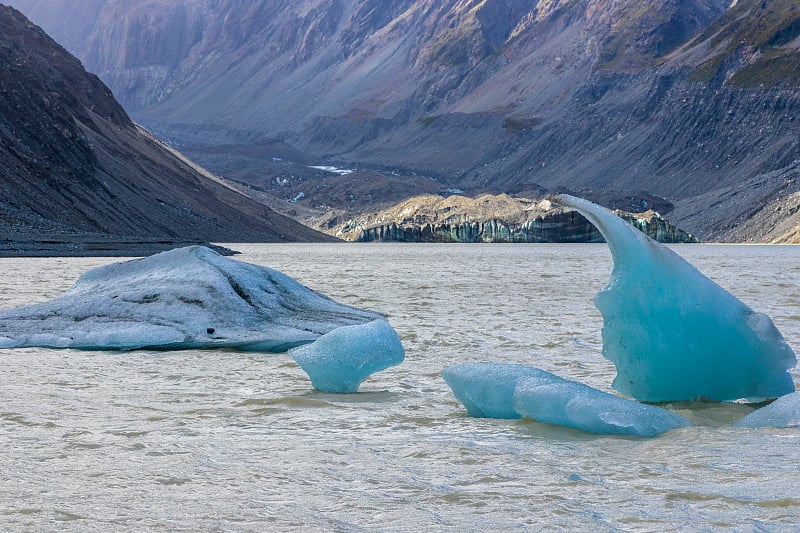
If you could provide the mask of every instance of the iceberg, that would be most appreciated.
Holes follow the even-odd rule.
[[[84,273],[70,289],[61,296],[46,302],[0,311],[0,347],[8,348],[32,346],[102,350],[221,348],[279,352],[314,341],[338,327],[369,323],[384,317],[380,314],[343,305],[304,286],[276,270],[226,258],[205,247],[192,246],[164,252],[150,257],[103,266]]]
[[[514,393],[514,407],[519,414],[544,423],[563,426],[595,434],[652,437],[673,429],[691,426],[690,421],[684,417],[659,407],[621,398],[574,381],[528,378],[519,382]]]
[[[665,409],[620,398],[577,382],[568,380],[534,367],[516,364],[490,363],[465,363],[451,366],[444,370],[443,377],[457,398],[465,407],[469,416],[483,418],[515,419],[528,417],[541,422],[573,428],[596,434],[615,435],[629,435],[651,437],[672,429],[691,426],[689,420]]]
[[[596,305],[603,317],[603,354],[616,365],[617,374],[612,386],[625,395],[648,402],[659,402],[705,398],[720,401],[773,398],[794,392],[794,385],[789,372],[796,364],[796,356],[768,316],[755,312],[701,273],[669,248],[652,240],[609,211],[588,201],[566,195],[555,198],[561,204],[575,209],[592,222],[605,237],[613,257],[614,265],[610,281],[596,297]]]
[[[765,427],[788,428],[796,428],[800,427],[800,392],[794,392],[779,398],[767,406],[757,409],[733,425],[737,427]]]
[[[455,396],[465,407],[469,416],[479,418],[516,419],[523,417],[515,408],[514,396],[517,385],[521,380],[535,378],[545,381],[561,382],[562,378],[534,367],[516,364],[492,363],[463,363],[450,366],[443,371],[443,377]]]
[[[384,320],[377,320],[361,325],[342,326],[322,336],[312,343],[291,349],[287,352],[309,376],[314,388],[323,392],[344,393],[355,393],[363,381],[373,373],[400,364],[404,359],[404,350],[397,332]]]

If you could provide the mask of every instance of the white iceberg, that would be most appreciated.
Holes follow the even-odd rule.
[[[779,398],[767,406],[758,409],[746,416],[734,425],[738,427],[765,427],[788,428],[796,428],[800,427],[800,392],[794,392]]]
[[[383,318],[380,314],[343,305],[304,286],[276,270],[226,258],[205,247],[193,246],[165,252],[146,258],[103,266],[87,272],[63,295],[47,302],[0,311],[0,348],[32,346],[108,350],[212,348],[228,348],[280,352],[311,342],[339,327],[367,323]]]
[[[374,373],[399,364],[404,360],[404,350],[397,332],[384,320],[376,320],[362,325],[342,326],[324,335],[312,343],[291,349],[288,353],[310,377],[313,387],[320,391],[339,393],[355,393],[366,378]]]
[[[705,398],[721,401],[773,398],[795,391],[789,371],[796,365],[796,357],[768,316],[755,312],[701,273],[669,248],[652,240],[609,211],[588,201],[562,194],[557,199],[562,204],[576,209],[594,224],[606,239],[614,260],[614,267],[609,284],[596,296],[596,304],[603,317],[603,354],[615,364],[618,373],[613,384],[618,391],[640,400],[655,402]]]
[[[563,426],[591,433],[605,435],[623,435],[652,437],[673,429],[691,426],[690,421],[682,416],[659,407],[621,398],[574,381],[528,378],[519,382],[514,393],[514,408],[520,414],[544,423]]]
[[[443,371],[443,377],[457,398],[465,407],[469,416],[480,418],[515,419],[523,417],[515,408],[514,395],[518,382],[531,378],[537,378],[546,381],[563,381],[557,376],[533,367],[516,364],[494,363],[465,363],[450,366]]]

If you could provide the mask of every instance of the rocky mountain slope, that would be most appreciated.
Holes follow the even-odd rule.
[[[773,228],[748,229],[743,223],[775,201],[800,190],[796,177],[800,166],[800,8],[794,0],[464,0],[359,0],[131,0],[16,0],[12,1],[51,31],[105,80],[135,118],[211,168],[266,190],[275,179],[307,179],[306,164],[328,163],[435,179],[439,184],[472,192],[520,192],[534,190],[648,191],[675,204],[670,219],[704,239],[756,239]],[[230,157],[241,163],[231,169]]]
[[[267,241],[324,240],[328,238],[274,212],[197,169],[151,135],[134,124],[103,82],[83,69],[82,64],[16,10],[0,5],[0,192],[0,236],[4,249],[26,249],[44,241],[94,243],[95,248],[104,242],[117,241],[156,243],[160,241]]]

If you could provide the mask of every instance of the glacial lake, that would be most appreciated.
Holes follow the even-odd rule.
[[[233,245],[241,260],[273,267],[342,302],[387,313],[407,350],[404,364],[372,376],[354,396],[314,392],[307,377],[287,355],[228,351],[132,352],[128,353],[35,349],[0,350],[0,530],[5,531],[536,531],[796,531],[800,524],[800,429],[749,429],[729,427],[752,409],[746,406],[690,403],[667,406],[693,420],[695,426],[648,439],[595,436],[529,421],[469,419],[441,377],[442,369],[457,362],[490,361],[528,364],[609,391],[615,368],[601,356],[601,319],[592,297],[608,280],[612,261],[605,245],[332,245]],[[674,249],[753,308],[770,315],[793,349],[800,351],[800,247],[685,245]],[[95,258],[0,259],[0,307],[10,307],[48,299],[67,289],[84,270],[120,259]]]

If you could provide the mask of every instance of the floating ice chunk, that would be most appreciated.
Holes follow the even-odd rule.
[[[457,399],[466,407],[469,416],[478,417],[513,419],[527,416],[543,422],[583,430],[590,433],[653,436],[668,430],[691,425],[687,419],[664,409],[620,398],[576,382],[567,380],[555,375],[533,367],[514,364],[488,363],[466,363],[450,366],[442,373]]]
[[[800,392],[794,392],[779,398],[770,404],[754,411],[742,419],[734,425],[738,427],[766,427],[789,428],[796,428],[800,427]]]
[[[298,283],[289,277],[275,270],[226,258],[205,247],[193,246],[165,252],[146,258],[108,265],[88,271],[63,295],[44,303],[0,311],[0,346],[7,347],[37,346],[63,348],[132,350],[141,348],[172,349],[229,347],[263,351],[281,351],[310,342],[340,326],[367,323],[383,317],[379,314],[342,305]]]
[[[605,237],[613,257],[614,267],[609,284],[596,296],[596,304],[603,317],[603,354],[615,364],[618,373],[612,385],[622,393],[644,401],[690,400],[702,397],[721,401],[779,397],[795,390],[789,371],[796,363],[796,357],[768,316],[756,313],[665,246],[650,239],[609,211],[588,201],[562,194],[557,201],[577,210],[593,223]]]
[[[451,366],[444,370],[443,377],[457,398],[464,406],[470,416],[484,418],[512,419],[521,418],[514,405],[514,392],[519,381],[531,378],[559,382],[563,380],[557,376],[533,367],[515,364],[491,363],[464,363]]]
[[[651,437],[672,429],[691,426],[689,420],[665,409],[617,397],[575,381],[534,378],[522,379],[518,384],[514,394],[514,405],[517,412],[541,422],[573,428],[596,434],[611,435],[631,435]]]
[[[397,333],[385,320],[376,320],[366,324],[340,327],[324,335],[312,343],[289,350],[289,354],[309,376],[314,387],[320,391],[339,393],[354,393],[368,376],[378,371],[400,364],[404,359],[404,350]]]

